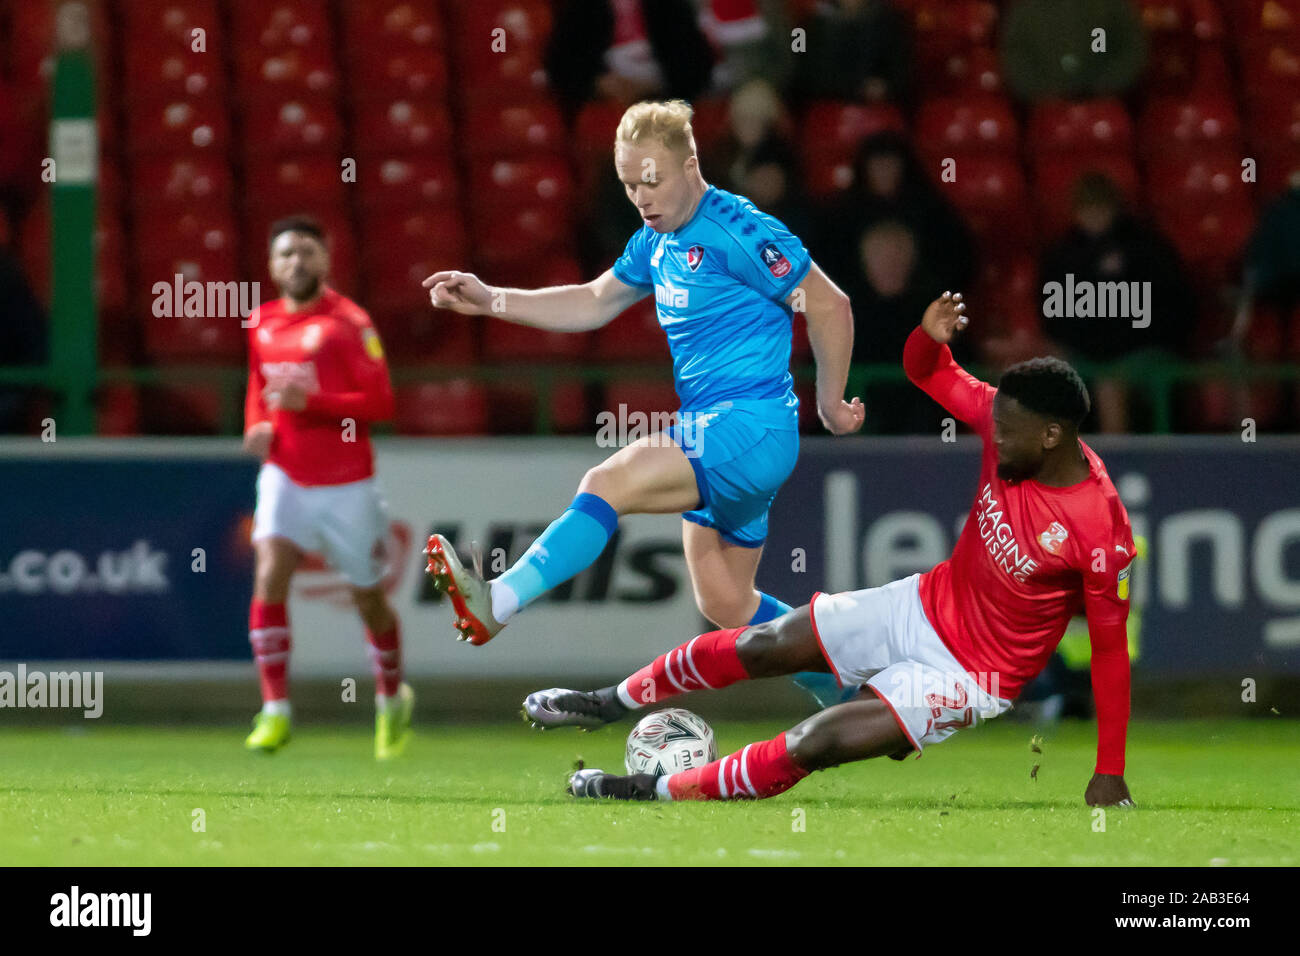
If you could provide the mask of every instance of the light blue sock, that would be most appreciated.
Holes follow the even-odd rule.
[[[565,512],[552,522],[517,562],[497,579],[509,589],[517,599],[517,608],[523,608],[546,592],[584,570],[598,558],[617,528],[618,516],[613,507],[601,497],[588,493],[579,493]]]
[[[757,625],[784,615],[792,610],[790,606],[768,594],[760,592],[760,604],[752,619],[748,622],[748,626]]]
[[[841,702],[843,692],[833,674],[808,671],[791,675],[792,682],[813,697],[819,708],[824,708]],[[790,611],[791,607],[763,592],[761,598],[759,608],[749,623],[750,627],[774,619]]]

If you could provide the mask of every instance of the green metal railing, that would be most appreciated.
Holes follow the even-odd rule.
[[[93,403],[96,387],[124,384],[143,387],[215,385],[221,397],[220,422],[222,433],[237,435],[242,429],[243,400],[248,371],[243,366],[173,365],[161,367],[103,367],[89,376],[52,365],[0,368],[0,386],[28,386],[43,389],[55,398],[60,434],[93,434],[94,422],[65,421],[64,414],[68,408],[85,408]],[[1106,378],[1122,381],[1146,396],[1152,412],[1152,432],[1164,434],[1172,431],[1177,386],[1215,381],[1234,386],[1264,383],[1300,383],[1300,365],[1283,363],[1258,364],[1239,361],[1188,363],[1173,361],[1130,360],[1113,363],[1074,363],[1086,380]],[[669,382],[666,364],[608,364],[577,366],[536,363],[462,367],[398,366],[391,373],[396,386],[435,381],[466,380],[486,385],[527,384],[534,388],[538,398],[533,431],[541,436],[553,432],[552,399],[556,388],[569,383],[602,384],[613,382]],[[906,383],[907,379],[900,365],[882,363],[852,366],[846,393],[861,394],[871,385]],[[807,365],[796,370],[798,381],[813,382],[816,369]],[[972,365],[971,372],[987,379],[992,372]]]

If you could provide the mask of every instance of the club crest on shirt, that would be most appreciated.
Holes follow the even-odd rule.
[[[323,330],[319,324],[313,323],[307,327],[303,334],[301,341],[301,346],[305,351],[310,352],[314,351],[319,347],[323,334]]]
[[[1049,528],[1038,536],[1039,543],[1047,552],[1054,555],[1059,554],[1064,543],[1068,537],[1069,531],[1058,521],[1054,521]]]
[[[705,250],[703,246],[699,245],[693,245],[687,251],[687,264],[692,272],[697,270],[702,260]]]
[[[789,261],[774,243],[768,242],[761,250],[760,254],[764,263],[775,278],[782,278],[790,272],[791,266]]]

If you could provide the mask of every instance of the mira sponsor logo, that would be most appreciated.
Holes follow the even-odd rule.
[[[98,719],[103,713],[103,672],[58,671],[54,672],[29,671],[25,664],[19,664],[15,672],[0,669],[0,708],[17,708],[83,709],[85,719]]]
[[[73,885],[68,893],[57,893],[51,896],[50,925],[54,927],[121,927],[130,928],[134,936],[148,936],[151,931],[151,893],[83,893],[77,885]]]
[[[1085,280],[1076,281],[1073,273],[1067,273],[1064,283],[1054,281],[1044,284],[1042,292],[1044,296],[1043,315],[1048,318],[1122,318],[1131,319],[1132,328],[1145,329],[1151,324],[1151,282],[1096,282]]]
[[[0,563],[0,593],[12,592],[22,595],[90,593],[125,594],[166,592],[170,586],[165,573],[167,554],[151,547],[147,540],[139,540],[130,548],[120,551],[105,551],[88,558],[73,550],[44,551],[31,549],[18,552],[6,564]]]
[[[689,290],[675,288],[669,285],[661,285],[655,284],[655,299],[657,304],[676,309],[684,309],[689,307]]]
[[[998,567],[1022,584],[1039,565],[1023,551],[1015,539],[1013,530],[1008,522],[1003,521],[1003,512],[999,507],[998,500],[992,496],[991,484],[986,483],[977,502],[979,509],[977,513],[979,535]]]

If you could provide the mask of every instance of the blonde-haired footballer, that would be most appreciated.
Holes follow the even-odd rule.
[[[766,535],[768,510],[798,455],[797,407],[789,367],[794,310],[803,311],[817,364],[817,408],[824,426],[836,436],[861,428],[865,410],[858,399],[843,400],[852,347],[853,320],[849,300],[812,261],[799,239],[745,198],[709,185],[702,176],[691,125],[691,106],[679,101],[635,103],[621,118],[613,150],[616,171],[643,222],[611,269],[586,284],[531,290],[493,288],[467,272],[443,271],[424,280],[434,306],[466,314],[490,316],[554,331],[585,331],[603,326],[644,297],[654,294],[659,321],[668,338],[680,408],[675,426],[627,446],[586,472],[570,505],[511,568],[490,583],[462,564],[447,539],[435,535],[429,542],[429,568],[437,586],[452,598],[460,634],[474,644],[486,643],[533,600],[586,568],[602,553],[622,514],[681,513],[685,554],[699,608],[715,625],[729,627],[767,621],[787,611],[789,606],[755,589],[755,576]],[[544,707],[548,691],[530,696],[527,707]]]
[[[307,217],[282,218],[271,225],[269,271],[283,297],[260,306],[253,314],[249,336],[250,375],[246,400],[245,448],[262,459],[252,537],[256,562],[254,594],[250,609],[250,640],[259,672],[263,704],[245,746],[254,751],[275,752],[290,739],[290,714],[287,668],[291,647],[287,602],[291,578],[306,552],[319,551],[346,579],[365,627],[376,684],[375,757],[382,760],[400,755],[409,737],[414,694],[402,680],[399,622],[381,586],[388,518],[375,475],[368,425],[391,418],[394,400],[381,342],[364,309],[328,286],[329,256],[321,226]]]

